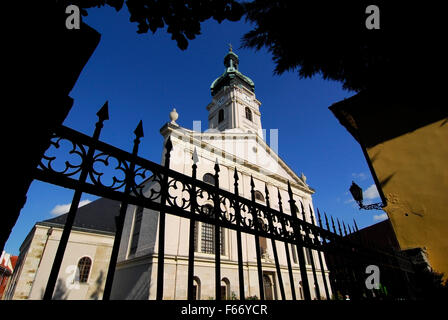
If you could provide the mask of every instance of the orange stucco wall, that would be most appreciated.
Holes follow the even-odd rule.
[[[388,203],[385,209],[391,221],[402,249],[425,247],[429,261],[435,272],[444,272],[444,279],[448,279],[448,119],[443,119],[376,145],[366,149],[379,180]]]

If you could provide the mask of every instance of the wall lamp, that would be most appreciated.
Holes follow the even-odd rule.
[[[363,193],[362,188],[358,186],[355,182],[352,181],[352,184],[349,190],[352,195],[354,199],[358,204],[359,205],[359,209],[370,210],[380,210],[386,205],[381,202],[382,203],[377,203],[365,205],[363,203]]]

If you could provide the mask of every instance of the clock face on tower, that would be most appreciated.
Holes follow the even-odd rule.
[[[225,98],[224,96],[222,97],[221,98],[217,100],[217,104],[220,105],[224,102]]]
[[[243,97],[244,100],[248,102],[252,102],[250,101],[252,100],[250,96],[244,94]]]

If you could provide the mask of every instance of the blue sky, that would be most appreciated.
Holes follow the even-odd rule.
[[[162,148],[162,138],[158,130],[169,120],[169,113],[174,106],[179,114],[178,124],[191,129],[194,121],[202,121],[204,130],[207,122],[206,106],[211,100],[209,85],[224,71],[223,59],[231,42],[240,59],[239,70],[254,81],[257,98],[261,101],[262,126],[266,129],[279,129],[279,155],[297,174],[304,173],[307,177],[307,183],[316,190],[314,197],[314,206],[353,225],[354,217],[360,228],[365,227],[384,219],[383,211],[360,211],[355,207],[348,190],[353,179],[365,190],[365,197],[374,203],[379,201],[368,167],[360,147],[328,109],[331,104],[352,96],[354,92],[344,91],[340,83],[324,80],[318,76],[311,79],[301,80],[293,71],[279,76],[273,74],[274,64],[269,53],[265,50],[240,49],[240,39],[252,26],[244,21],[218,23],[211,20],[202,24],[202,34],[192,41],[186,51],[181,51],[165,30],[159,30],[154,34],[136,34],[137,24],[129,22],[129,14],[125,7],[119,12],[107,7],[89,10],[89,16],[83,20],[102,34],[100,43],[84,69],[70,95],[76,101],[64,124],[89,135],[93,132],[97,110],[108,100],[110,116],[102,132],[101,140],[131,152],[133,137],[133,130],[142,119],[145,135],[140,146],[139,155],[160,163]],[[66,209],[73,195],[72,191],[40,182],[35,180],[29,189],[27,202],[5,248],[8,253],[18,254],[22,242],[35,223],[53,217]],[[97,198],[86,193],[82,198],[84,204]]]

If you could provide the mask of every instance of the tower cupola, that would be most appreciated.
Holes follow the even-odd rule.
[[[228,52],[224,58],[224,64],[225,68],[224,73],[211,84],[211,89],[212,101],[207,107],[209,114],[209,127],[220,131],[236,129],[248,132],[256,133],[262,137],[261,115],[259,109],[261,102],[256,99],[254,82],[248,77],[242,74],[239,70],[239,58],[237,54],[233,52],[231,45]]]

